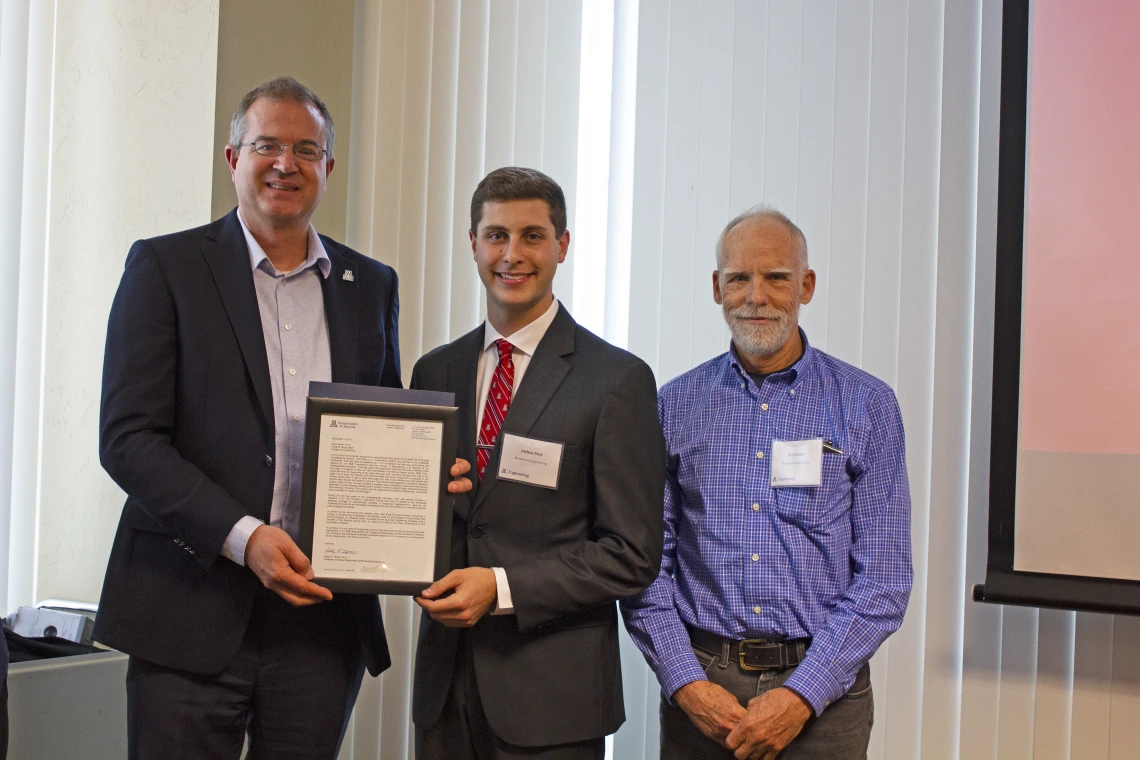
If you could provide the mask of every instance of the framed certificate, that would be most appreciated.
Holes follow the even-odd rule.
[[[388,389],[361,389],[349,395],[381,391],[384,398],[406,398],[412,402],[316,396],[312,392],[337,388],[331,383],[311,389],[307,404],[299,545],[311,561],[317,583],[335,592],[416,595],[449,571],[453,496],[447,491],[457,446],[457,408],[415,402],[417,392]]]

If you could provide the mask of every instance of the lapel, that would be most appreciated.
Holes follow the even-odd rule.
[[[203,253],[238,343],[257,398],[273,439],[274,419],[272,394],[265,343],[248,250],[235,208],[226,216],[211,225],[207,233]]]
[[[481,326],[456,342],[457,351],[453,355],[447,366],[447,388],[455,392],[455,402],[459,408],[458,417],[459,433],[458,456],[468,461],[474,469],[477,460],[476,439],[477,372],[479,356],[483,347],[485,327]],[[465,521],[470,514],[472,494],[461,494],[456,499],[456,508]]]
[[[540,342],[514,395],[495,450],[488,465],[486,475],[480,484],[475,496],[472,512],[479,508],[495,485],[502,440],[506,433],[524,435],[528,434],[542,412],[549,404],[561,382],[570,370],[571,366],[563,357],[573,353],[576,323],[561,303],[555,318]],[[473,437],[475,421],[473,417],[469,429]],[[474,377],[474,367],[470,375]]]
[[[329,333],[331,376],[332,382],[356,383],[356,369],[359,290],[359,284],[354,280],[344,280],[344,272],[352,266],[340,251],[336,250],[331,240],[321,238],[331,262],[329,277],[321,277],[321,281],[327,324]]]

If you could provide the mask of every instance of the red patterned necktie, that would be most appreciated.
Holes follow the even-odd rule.
[[[510,406],[514,381],[514,368],[511,351],[513,346],[503,338],[496,341],[499,355],[497,367],[493,375],[488,392],[478,440],[477,461],[477,472],[479,480],[483,479],[491,454]]]

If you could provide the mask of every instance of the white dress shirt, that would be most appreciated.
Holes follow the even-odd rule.
[[[555,298],[549,308],[537,319],[509,336],[503,336],[486,320],[484,324],[485,330],[484,350],[479,357],[477,368],[477,400],[476,441],[481,428],[487,397],[493,376],[498,366],[498,350],[495,344],[498,339],[506,339],[512,346],[512,361],[514,368],[512,402],[535,350],[555,318],[560,302]],[[500,567],[493,567],[497,588],[497,607],[491,614],[513,614],[513,603],[505,570]]]

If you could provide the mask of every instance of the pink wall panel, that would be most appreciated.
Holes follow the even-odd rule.
[[[1046,0],[1034,3],[1032,35],[1026,218],[1020,445],[1022,449],[1100,453],[1140,453],[1140,46],[1140,4],[1132,0]]]

